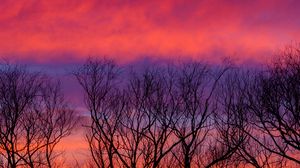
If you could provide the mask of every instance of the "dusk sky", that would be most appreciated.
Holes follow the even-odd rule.
[[[31,60],[46,63],[81,61],[90,56],[105,56],[109,58],[118,58],[118,61],[134,61],[143,57],[172,59],[176,57],[185,58],[216,60],[225,56],[230,56],[242,60],[262,61],[287,44],[297,42],[300,36],[300,9],[299,11],[300,1],[296,0],[232,0],[224,1],[212,0],[208,1],[202,0],[185,1],[181,0],[146,1],[114,0],[107,1],[101,0],[74,0],[70,1],[56,0],[1,0],[0,7],[0,56],[18,60]]]
[[[276,53],[288,45],[300,43],[300,0],[0,0],[0,57],[23,64],[29,64],[31,68],[46,71],[62,81],[62,88],[66,98],[79,114],[89,114],[84,105],[83,94],[74,76],[69,73],[89,57],[110,58],[123,65],[134,65],[143,67],[149,61],[162,62],[166,60],[189,59],[209,61],[214,63],[219,62],[228,57],[243,64],[254,63],[263,64],[271,60]],[[59,148],[68,150],[66,157],[84,160],[87,155],[87,145],[84,140],[83,131],[76,128],[76,134],[65,139]]]

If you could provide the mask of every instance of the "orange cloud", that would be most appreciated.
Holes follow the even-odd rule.
[[[144,56],[171,58],[173,56],[184,56],[196,58],[201,58],[205,56],[216,57],[215,52],[220,52],[224,55],[236,55],[242,57],[258,59],[263,53],[270,52],[283,45],[299,38],[300,23],[298,18],[300,5],[299,1],[281,1],[277,0],[255,1],[239,1],[235,0],[225,1],[198,1],[194,0],[188,1],[179,0],[147,1],[114,0],[110,1],[100,0],[74,0],[70,1],[56,0],[21,0],[17,1],[11,0],[2,0],[0,6],[0,56],[17,56],[25,59],[29,58],[48,61],[54,59],[60,59],[61,53],[70,53],[75,59],[81,59],[91,55],[104,55],[110,57],[119,58],[124,61],[132,60]]]

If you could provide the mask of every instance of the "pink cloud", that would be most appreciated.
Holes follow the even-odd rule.
[[[181,0],[151,1],[127,1],[115,0],[111,1],[81,0],[68,1],[56,0],[48,1],[22,0],[18,1],[4,0],[0,5],[1,12],[0,19],[0,55],[17,55],[23,58],[37,59],[46,61],[59,58],[60,53],[74,53],[74,59],[81,59],[91,55],[104,55],[110,57],[118,57],[123,61],[133,60],[145,55],[168,58],[172,56],[186,56],[196,58],[211,54],[216,50],[222,50],[223,55],[237,55],[244,57],[258,59],[258,55],[267,51],[271,52],[287,43],[299,39],[300,22],[298,18],[300,5],[299,1],[281,1],[277,0],[255,1],[239,1],[235,0],[225,1],[185,1]]]

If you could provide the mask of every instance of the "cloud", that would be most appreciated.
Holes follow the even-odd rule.
[[[103,55],[125,61],[134,60],[142,56],[148,56],[170,58],[174,56],[184,56],[198,58],[205,56],[218,57],[212,54],[221,50],[224,55],[236,55],[249,58],[259,59],[261,54],[271,52],[275,49],[293,41],[299,39],[300,22],[298,18],[300,5],[299,1],[293,0],[281,1],[277,0],[255,1],[239,1],[235,0],[223,1],[211,0],[213,1],[197,0],[186,1],[180,0],[152,1],[145,1],[114,0],[110,1],[98,0],[77,0],[71,1],[53,0],[49,1],[45,0],[4,0],[0,5],[1,12],[0,17],[0,55],[18,56],[24,59],[35,59],[43,61],[59,60],[64,53],[72,53],[73,59],[82,59],[90,55]]]

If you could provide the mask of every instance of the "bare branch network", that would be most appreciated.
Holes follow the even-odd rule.
[[[287,47],[268,67],[257,70],[249,69],[231,65],[215,66],[194,61],[175,64],[152,66],[141,70],[133,68],[129,72],[116,64],[111,60],[89,58],[85,64],[79,67],[73,74],[82,88],[84,95],[84,102],[89,112],[90,122],[85,127],[85,142],[89,147],[90,159],[83,164],[76,163],[72,167],[110,167],[143,168],[182,167],[186,168],[195,167],[203,168],[222,167],[253,167],[257,168],[286,167],[298,167],[300,163],[300,52],[299,47]],[[42,73],[36,73],[21,65],[3,64],[0,69],[0,167],[68,167],[57,159],[62,155],[56,149],[57,144],[64,138],[70,135],[76,123],[78,117],[65,99],[60,88],[61,83]]]

